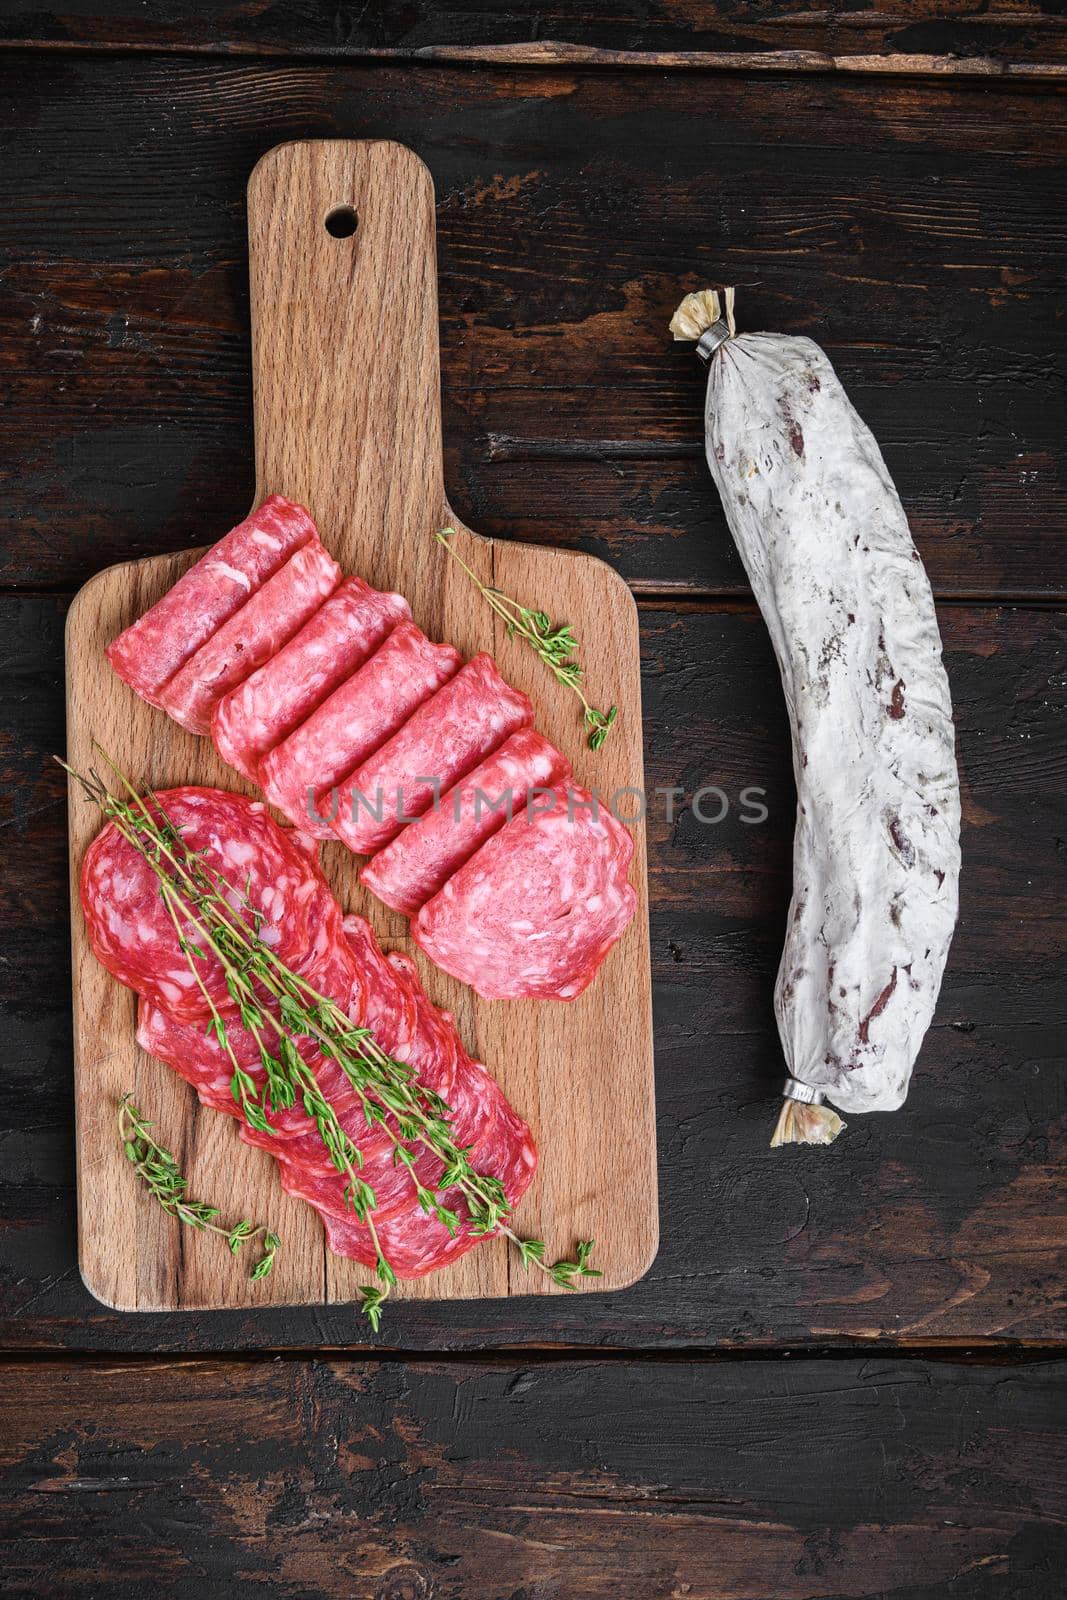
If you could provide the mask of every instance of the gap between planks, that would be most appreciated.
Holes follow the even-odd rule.
[[[79,1366],[102,1371],[130,1368],[146,1371],[184,1366],[192,1368],[306,1364],[310,1362],[397,1365],[518,1368],[631,1363],[664,1366],[715,1366],[792,1361],[865,1364],[873,1360],[919,1364],[1030,1369],[1064,1361],[1067,1344],[1054,1342],[960,1343],[868,1346],[856,1340],[837,1346],[771,1346],[759,1348],[700,1346],[684,1349],[649,1347],[542,1345],[523,1346],[505,1345],[461,1350],[385,1347],[371,1345],[268,1347],[228,1351],[176,1352],[86,1350],[74,1348],[13,1348],[0,1350],[0,1372],[25,1366]]]
[[[1067,81],[1067,63],[1037,60],[1012,62],[988,56],[957,57],[953,55],[853,53],[839,55],[816,51],[626,51],[555,41],[492,45],[428,46],[413,48],[297,48],[231,42],[204,44],[190,42],[41,40],[0,38],[0,50],[95,55],[158,55],[287,64],[451,66],[478,65],[540,70],[564,68],[634,71],[678,71],[749,74],[796,74],[838,76],[891,76],[936,79],[1050,83]]]

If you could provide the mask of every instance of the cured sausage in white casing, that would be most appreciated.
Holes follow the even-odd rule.
[[[913,1064],[933,1014],[957,914],[960,806],[950,696],[930,586],[877,443],[851,405],[826,355],[808,339],[767,334],[725,339],[710,356],[706,417],[707,460],[778,658],[791,725],[798,801],[792,902],[775,997],[776,1016],[794,1092],[808,1089],[847,1113],[895,1109],[906,1096]],[[787,1101],[777,1142],[833,1137],[841,1123],[822,1108]]]

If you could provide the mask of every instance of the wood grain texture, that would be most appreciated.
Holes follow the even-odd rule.
[[[482,57],[493,52],[551,62],[578,50],[592,55],[652,55],[666,66],[695,53],[746,62],[767,52],[819,62],[840,58],[877,66],[884,57],[906,62],[917,56],[934,57],[959,70],[977,57],[999,67],[1067,59],[1062,14],[1037,0],[968,0],[948,8],[934,0],[912,0],[896,9],[805,0],[799,5],[779,0],[754,7],[745,0],[616,0],[608,7],[590,7],[586,0],[552,0],[534,11],[496,0],[476,5],[459,0],[434,5],[393,1],[371,7],[349,3],[326,6],[308,0],[251,7],[236,0],[208,7],[193,0],[102,1],[91,10],[13,0],[5,9],[0,39],[96,47],[125,47],[348,58],[382,54],[422,59],[464,51]]]
[[[605,70],[265,65],[11,52],[1,60],[0,359],[5,385],[0,481],[7,516],[0,569],[5,684],[0,745],[0,979],[7,1093],[0,1100],[0,1301],[7,1347],[127,1350],[346,1345],[364,1337],[344,1307],[125,1317],[99,1308],[80,1286],[75,1258],[65,796],[46,758],[63,744],[63,597],[107,562],[194,546],[244,513],[254,491],[243,185],[257,156],[283,138],[396,136],[418,149],[437,181],[447,482],[454,506],[479,530],[604,554],[642,594],[678,592],[678,605],[642,607],[649,784],[765,784],[772,816],[766,828],[701,828],[689,811],[650,830],[664,1241],[651,1275],[625,1295],[396,1307],[387,1338],[407,1350],[566,1342],[660,1348],[869,1338],[888,1343],[1062,1339],[1063,1047],[1063,616],[1034,607],[941,608],[969,791],[964,912],[939,1013],[906,1111],[867,1122],[828,1164],[774,1165],[762,1145],[780,1066],[769,1001],[787,896],[791,790],[784,716],[763,626],[745,607],[682,604],[684,594],[745,596],[744,582],[700,456],[701,369],[660,337],[681,285],[728,273],[744,285],[749,323],[816,335],[885,449],[940,596],[1062,596],[1063,454],[1060,291],[1065,173],[1062,96],[1036,86]],[[839,13],[841,30],[894,28],[893,50],[980,49],[1007,17],[909,6],[907,14]],[[762,8],[744,23],[799,46],[824,22]],[[289,6],[241,10],[250,31],[325,15]],[[68,36],[89,38],[94,20],[67,18]],[[1045,11],[1031,37],[1063,26]],[[170,7],[184,38],[197,19]]]
[[[243,185],[259,154],[284,138],[392,135],[415,147],[433,171],[438,195],[446,481],[456,511],[482,533],[589,551],[610,560],[640,593],[746,594],[745,581],[701,456],[702,370],[689,349],[670,346],[665,327],[682,289],[725,275],[739,282],[742,325],[813,335],[826,347],[856,405],[881,442],[939,596],[1064,596],[1063,321],[1059,309],[1067,209],[1067,137],[1061,93],[1032,87],[820,80],[603,72],[273,66],[11,55],[0,60],[3,206],[0,210],[0,365],[6,386],[0,478],[7,513],[0,584],[72,590],[106,563],[193,546],[242,515],[254,493]]]
[[[5,6],[0,43],[27,33],[59,49],[0,57],[0,373],[0,490],[6,514],[0,561],[0,1004],[6,1044],[0,1114],[0,1342],[80,1355],[0,1364],[0,1496],[5,1592],[20,1596],[350,1596],[357,1600],[711,1600],[891,1594],[898,1600],[1049,1600],[1063,1591],[1063,1366],[999,1357],[995,1368],[919,1360],[913,1345],[1064,1339],[1064,788],[1063,613],[1035,608],[942,606],[967,788],[965,903],[942,1004],[905,1112],[849,1129],[842,1149],[775,1164],[762,1147],[780,1065],[769,1001],[788,890],[790,788],[785,721],[765,629],[745,605],[687,605],[681,595],[746,596],[743,578],[699,455],[700,367],[659,337],[684,275],[742,281],[749,324],[816,334],[883,444],[940,596],[1063,597],[1063,99],[960,74],[1061,75],[1067,60],[1063,9],[1034,0],[896,7],[641,0],[585,5],[232,3]],[[689,805],[650,826],[664,1245],[649,1277],[624,1295],[397,1305],[385,1337],[412,1352],[524,1345],[489,1361],[104,1360],[83,1353],[347,1345],[366,1336],[343,1305],[123,1317],[88,1297],[76,1265],[64,790],[46,757],[63,742],[62,621],[70,591],[108,562],[192,547],[242,514],[253,492],[243,185],[253,161],[279,139],[400,136],[429,163],[439,190],[446,481],[458,510],[481,531],[605,555],[642,594],[679,594],[641,612],[649,785],[765,786],[767,826],[699,826]],[[767,1346],[877,1339],[873,1359],[784,1360]],[[644,1359],[561,1361],[532,1346],[627,1345]],[[756,1359],[692,1359],[688,1346],[741,1345]],[[114,43],[170,59],[70,57]],[[410,61],[409,68],[345,66],[380,49]],[[953,75],[905,83],[885,71]]]
[[[588,692],[619,707],[619,721],[601,753],[588,752],[577,702],[501,624],[432,535],[454,519],[445,500],[441,457],[433,187],[428,172],[411,152],[393,143],[334,141],[284,145],[261,159],[248,186],[257,501],[281,492],[309,507],[325,544],[345,569],[408,596],[419,625],[470,656],[489,648],[507,679],[534,699],[541,730],[571,758],[578,781],[611,795],[644,787],[637,612],[630,591],[610,568],[583,554],[492,543],[458,528],[457,549],[484,577],[531,605],[548,605],[597,647]],[[305,1205],[282,1194],[270,1156],[239,1144],[235,1125],[198,1109],[193,1092],[134,1043],[135,1000],[94,961],[76,893],[81,859],[100,822],[72,785],[70,832],[80,1261],[86,1285],[115,1309],[150,1311],[321,1302],[351,1305],[365,1270],[326,1251],[319,1224]],[[633,924],[586,994],[573,1003],[485,1003],[423,959],[407,936],[407,920],[388,912],[358,885],[358,860],[340,845],[328,846],[323,861],[343,907],[366,912],[387,945],[415,955],[431,998],[453,1013],[469,1050],[493,1070],[511,1101],[532,1126],[542,1162],[515,1224],[526,1235],[545,1239],[551,1258],[572,1252],[575,1238],[596,1239],[601,1290],[624,1288],[643,1274],[656,1252],[657,1214],[647,896],[643,825],[637,823],[632,878],[640,900]],[[206,741],[188,737],[122,686],[103,656],[104,645],[170,586],[189,558],[161,557],[104,571],[77,595],[66,622],[68,751],[73,766],[90,769],[97,739],[135,783],[161,789],[187,782],[243,788]],[[196,1251],[138,1185],[114,1132],[115,1107],[127,1090],[166,1134],[196,1194],[274,1225],[286,1244],[272,1277],[253,1284],[220,1251]],[[399,1287],[398,1298],[433,1299],[544,1293],[546,1280],[518,1273],[505,1240],[491,1241],[444,1271]],[[342,207],[355,208],[360,226],[352,238],[331,237],[324,221]],[[606,1094],[616,1113],[609,1122],[597,1113]]]
[[[1061,1511],[1067,1483],[1065,1362],[1010,1367],[878,1360],[772,1363],[550,1361],[533,1365],[183,1362],[7,1365],[0,1369],[0,1507],[5,1523],[5,1593],[20,1600],[188,1596],[217,1600],[277,1594],[308,1600],[668,1600],[805,1600],[889,1595],[914,1600],[1059,1600],[1067,1548]]]
[[[641,610],[648,788],[683,788],[673,823],[657,798],[649,825],[662,1246],[648,1277],[626,1293],[461,1304],[410,1303],[392,1308],[382,1339],[408,1351],[570,1343],[637,1348],[764,1347],[861,1339],[884,1345],[1063,1340],[1067,1176],[1063,1088],[1066,861],[1062,843],[1067,711],[1063,670],[1067,628],[1064,613],[1035,607],[942,607],[940,617],[956,711],[965,799],[963,909],[937,1014],[903,1111],[855,1121],[831,1151],[768,1151],[782,1066],[770,1001],[789,895],[793,795],[786,720],[767,632],[751,607],[646,605]],[[0,632],[9,642],[0,748],[0,998],[5,1024],[5,1093],[0,1100],[0,1338],[5,1346],[123,1351],[350,1346],[367,1338],[346,1306],[132,1317],[111,1313],[91,1300],[78,1279],[75,1251],[65,792],[47,757],[63,743],[62,598],[0,596]],[[731,810],[718,826],[698,822],[691,799],[702,785],[721,786]],[[747,785],[765,790],[766,823],[744,824],[738,799]],[[189,1238],[186,1255],[214,1250],[214,1241]]]

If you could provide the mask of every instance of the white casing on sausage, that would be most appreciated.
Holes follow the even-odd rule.
[[[775,996],[776,1014],[789,1073],[848,1113],[895,1109],[905,1100],[913,1065],[933,1014],[957,914],[960,806],[951,705],[931,589],[877,443],[850,403],[826,355],[809,339],[768,334],[729,338],[710,358],[705,422],[708,463],[777,656],[791,723],[798,804],[794,845],[793,897]]]

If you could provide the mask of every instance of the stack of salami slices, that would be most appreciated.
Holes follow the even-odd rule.
[[[451,1017],[431,1004],[408,957],[383,955],[366,921],[343,916],[311,853],[315,841],[275,823],[262,803],[218,790],[185,786],[155,796],[160,811],[210,871],[236,889],[233,905],[286,965],[346,1012],[357,1026],[370,1028],[382,1050],[412,1066],[419,1081],[448,1102],[453,1137],[477,1172],[500,1179],[511,1204],[517,1203],[532,1179],[538,1157],[530,1132],[484,1067],[467,1055]],[[249,1126],[231,1092],[233,1063],[214,1032],[205,1031],[214,1006],[224,1020],[229,1046],[261,1096],[265,1077],[255,1036],[244,1026],[227,990],[223,968],[211,951],[191,969],[150,865],[111,822],[93,842],[82,865],[81,896],[88,934],[99,961],[139,995],[138,1041],[193,1085],[202,1104],[240,1119],[240,1137],[277,1157],[283,1188],[312,1205],[322,1218],[330,1250],[373,1267],[377,1258],[370,1232],[345,1201],[344,1184],[303,1104],[267,1113],[269,1133]],[[356,1093],[338,1064],[305,1036],[293,1041],[363,1160],[360,1175],[374,1190],[373,1222],[383,1251],[398,1276],[417,1278],[458,1258],[478,1242],[461,1197],[449,1190],[443,1200],[461,1219],[454,1235],[436,1218],[422,1212],[408,1167],[394,1160],[394,1141],[381,1123],[369,1128]],[[425,1187],[436,1187],[444,1168],[432,1151],[416,1146],[414,1170]],[[183,935],[203,947],[202,935],[183,927]]]
[[[504,681],[488,653],[466,662],[452,646],[433,642],[415,625],[404,597],[375,590],[358,577],[345,577],[322,545],[305,509],[274,495],[202,557],[151,610],[113,642],[107,652],[116,671],[136,692],[193,732],[212,735],[220,753],[299,829],[323,840],[338,838],[367,861],[361,879],[386,904],[412,918],[413,936],[430,959],[487,998],[572,999],[583,991],[633,916],[637,896],[627,878],[634,847],[626,829],[594,795],[573,785],[566,758],[534,730],[531,701]]]

